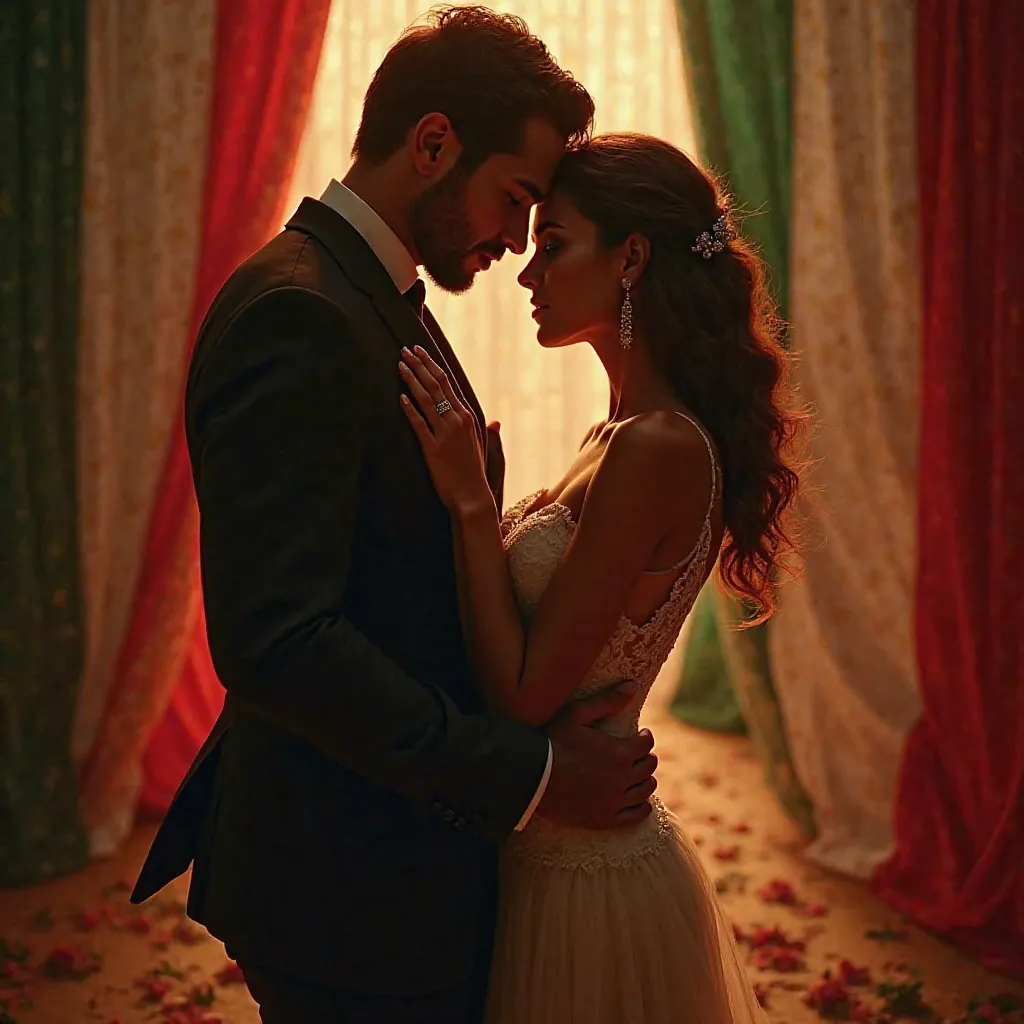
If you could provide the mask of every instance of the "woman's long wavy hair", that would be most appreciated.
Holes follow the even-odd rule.
[[[596,225],[602,244],[616,247],[635,231],[650,242],[650,259],[632,292],[634,321],[654,363],[680,400],[713,435],[722,462],[725,535],[719,566],[721,583],[749,603],[750,625],[771,615],[779,570],[792,571],[785,558],[795,547],[786,519],[800,483],[796,443],[807,415],[793,405],[786,384],[788,359],[780,340],[784,329],[766,285],[765,265],[740,236],[706,260],[692,248],[723,214],[729,217],[728,200],[715,180],[671,144],[649,136],[628,133],[600,135],[564,157],[552,188],[568,196],[582,215]]]

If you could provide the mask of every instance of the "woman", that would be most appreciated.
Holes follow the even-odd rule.
[[[784,359],[761,264],[731,228],[725,200],[709,177],[672,145],[646,135],[602,135],[566,157],[535,220],[536,252],[518,280],[531,291],[540,344],[552,348],[587,341],[609,373],[611,415],[591,430],[561,482],[513,507],[500,522],[484,476],[477,429],[441,371],[423,351],[406,355],[400,368],[413,400],[401,397],[453,526],[464,631],[476,678],[493,710],[543,727],[573,698],[615,685],[628,686],[635,696],[626,712],[607,722],[608,730],[634,731],[645,698],[716,560],[722,583],[766,618],[772,610],[773,579],[790,544],[782,520],[798,486],[789,451],[800,417],[784,407]],[[652,815],[640,824],[602,833],[573,829],[536,817],[503,850],[499,916],[488,1012],[488,1024],[730,1024],[763,1020],[713,890],[690,839],[656,799]]]

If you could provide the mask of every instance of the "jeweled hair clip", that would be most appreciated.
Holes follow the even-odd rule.
[[[725,250],[729,242],[736,238],[736,234],[729,224],[726,214],[723,213],[713,224],[711,230],[702,232],[697,238],[695,243],[692,247],[692,251],[700,255],[706,260]]]

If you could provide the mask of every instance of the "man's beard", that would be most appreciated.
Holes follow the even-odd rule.
[[[458,294],[470,289],[475,274],[466,267],[467,258],[473,246],[472,230],[466,212],[466,189],[472,171],[457,164],[450,172],[424,192],[414,204],[411,215],[411,227],[414,243],[425,271],[438,287],[450,293]]]

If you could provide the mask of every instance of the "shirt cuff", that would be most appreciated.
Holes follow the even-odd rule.
[[[533,798],[519,822],[515,827],[515,831],[522,831],[532,817],[543,797],[549,781],[552,768],[553,756],[552,746],[549,740],[547,762],[541,780]]]

